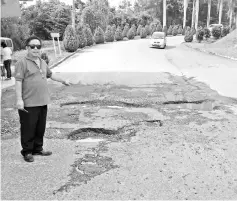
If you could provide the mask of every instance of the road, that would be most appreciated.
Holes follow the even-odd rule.
[[[69,88],[49,80],[51,99],[48,116],[45,144],[45,148],[53,151],[53,155],[49,157],[35,157],[35,162],[31,164],[25,163],[20,155],[19,123],[17,112],[13,109],[14,103],[14,90],[5,91],[2,97],[2,140],[1,149],[2,199],[31,200],[103,200],[117,199],[119,200],[148,199],[162,200],[169,199],[237,199],[237,172],[236,168],[237,136],[236,99],[225,97],[225,93],[232,97],[236,96],[235,91],[231,84],[236,83],[234,76],[236,63],[228,60],[196,52],[182,45],[182,37],[168,38],[168,45],[166,50],[149,48],[149,40],[139,40],[125,41],[94,46],[83,50],[52,70],[73,83]],[[225,81],[218,83],[221,77],[225,77]]]

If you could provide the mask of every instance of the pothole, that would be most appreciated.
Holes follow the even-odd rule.
[[[166,105],[166,107],[174,108],[187,109],[199,110],[208,111],[212,111],[215,106],[215,102],[212,100],[201,100],[197,101],[168,101],[163,103],[163,105]]]
[[[97,150],[97,153],[93,154],[86,154],[83,158],[79,158],[72,166],[73,169],[69,175],[70,179],[66,184],[62,186],[58,189],[53,192],[53,194],[55,194],[61,192],[67,192],[73,187],[78,186],[84,183],[85,184],[93,178],[111,170],[119,167],[118,165],[114,165],[114,160],[113,162],[112,158],[106,156],[102,156],[98,154],[99,150]]]
[[[147,105],[141,104],[131,103],[123,101],[106,100],[91,100],[89,101],[77,101],[62,103],[60,105],[61,107],[71,105],[79,105],[77,104],[83,105],[88,104],[86,105],[91,105],[108,106],[117,108],[122,106],[123,107],[135,107],[137,108],[146,106]]]

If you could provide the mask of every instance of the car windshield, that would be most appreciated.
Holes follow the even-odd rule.
[[[154,33],[152,36],[153,39],[164,39],[164,34],[160,33]]]

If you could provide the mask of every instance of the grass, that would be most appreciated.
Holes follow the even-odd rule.
[[[222,56],[229,57],[237,59],[237,29],[233,31],[226,36],[217,40],[213,39],[205,40],[200,43],[193,42],[188,44],[190,46],[194,48],[196,48],[206,52],[217,54]]]

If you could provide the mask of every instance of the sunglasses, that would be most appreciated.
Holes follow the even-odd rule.
[[[28,45],[31,49],[35,49],[36,46],[37,49],[41,49],[41,45]]]

